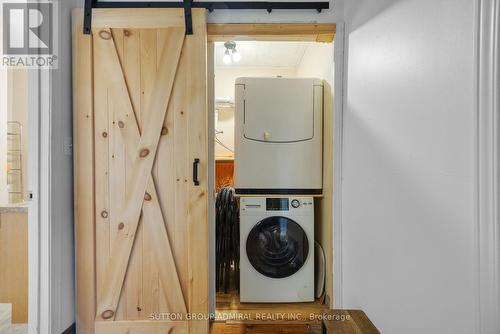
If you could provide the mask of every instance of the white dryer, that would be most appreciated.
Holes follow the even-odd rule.
[[[235,101],[235,186],[237,194],[269,195],[273,194],[304,195],[321,194],[322,188],[323,83],[318,79],[296,78],[238,78],[236,82]]]
[[[285,198],[241,197],[240,202],[240,302],[274,303],[285,302],[314,302],[314,203],[311,197],[302,198],[295,197]]]

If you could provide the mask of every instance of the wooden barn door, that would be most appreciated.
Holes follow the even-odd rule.
[[[206,73],[206,23],[204,10],[193,10],[193,35],[185,35],[183,9],[110,9],[94,11],[92,35],[82,35],[82,10],[74,12],[73,37],[75,175],[77,333],[115,334],[208,333],[208,290],[207,146]],[[198,320],[192,320],[194,314]]]

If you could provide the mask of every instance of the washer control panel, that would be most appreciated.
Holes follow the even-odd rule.
[[[288,211],[289,209],[289,205],[290,201],[289,198],[266,198],[266,211]]]
[[[247,213],[270,212],[296,212],[294,213],[305,212],[303,213],[314,211],[314,199],[311,197],[270,197],[266,198],[250,197],[240,197],[240,212],[243,214]]]

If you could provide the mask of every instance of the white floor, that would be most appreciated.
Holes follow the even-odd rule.
[[[0,334],[28,334],[28,328],[27,324],[11,324],[12,304],[0,304]]]

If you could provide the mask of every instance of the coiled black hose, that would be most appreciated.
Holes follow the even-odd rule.
[[[216,203],[216,283],[217,291],[227,293],[230,291],[239,291],[239,255],[240,251],[239,244],[239,210],[234,189],[230,187],[225,187],[220,190],[217,196]]]

